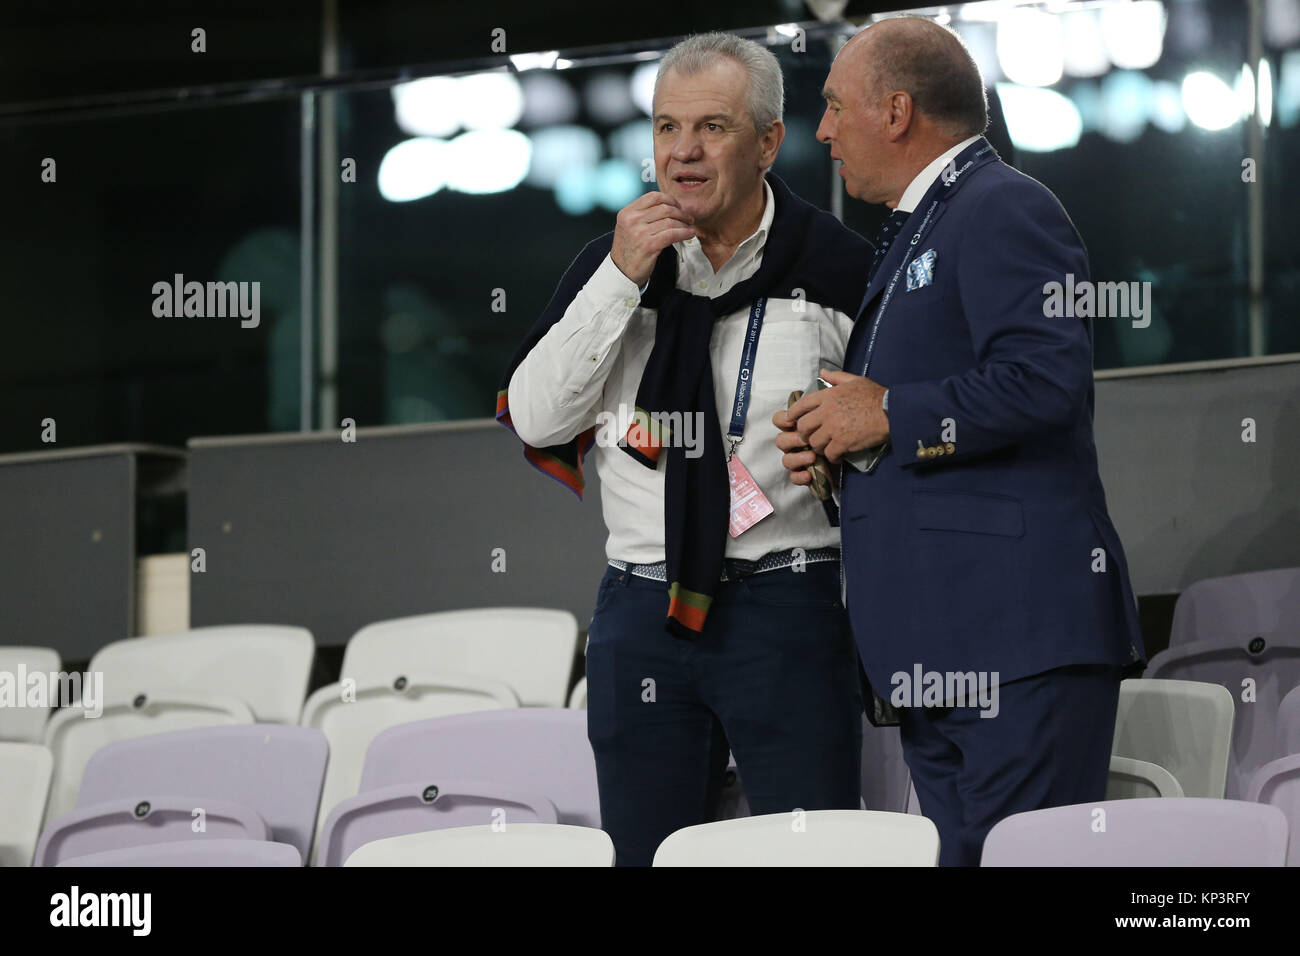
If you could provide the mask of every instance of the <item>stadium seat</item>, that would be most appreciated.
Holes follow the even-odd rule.
[[[861,763],[861,790],[865,809],[895,812],[906,812],[908,795],[911,784],[910,773],[903,756],[899,727],[876,727],[864,716],[862,720],[863,741]]]
[[[20,696],[15,699],[15,706],[0,705],[0,741],[38,743],[42,741],[45,728],[54,701],[47,694],[42,706],[28,706],[27,683],[19,680],[20,673],[28,675],[35,673],[55,674],[61,671],[62,664],[59,653],[51,648],[22,646],[0,646],[0,674],[12,675],[14,693]]]
[[[816,810],[755,816],[688,827],[674,832],[659,845],[652,866],[937,866],[939,850],[939,835],[932,821],[922,816],[878,811],[852,810]]]
[[[114,697],[106,691],[100,716],[91,719],[83,708],[62,708],[52,716],[46,730],[45,742],[54,756],[54,771],[45,818],[48,823],[74,809],[84,769],[93,754],[102,747],[120,740],[178,730],[234,724],[253,724],[254,715],[243,701],[236,698],[211,695],[159,692]]]
[[[413,867],[536,866],[550,867],[573,866],[608,867],[613,865],[615,853],[612,841],[603,830],[560,824],[531,824],[519,823],[497,830],[488,825],[463,827],[409,834],[378,840],[361,846],[350,855],[343,865],[348,867],[363,866]]]
[[[1300,753],[1300,686],[1287,693],[1279,706],[1276,721],[1276,742],[1273,755],[1274,759]]]
[[[302,859],[296,848],[288,844],[248,839],[214,839],[210,840],[191,840],[133,846],[65,859],[56,864],[61,867],[302,867]]]
[[[1267,763],[1255,771],[1248,786],[1246,800],[1272,806],[1283,812],[1289,821],[1290,833],[1287,854],[1287,866],[1300,866],[1300,754],[1293,754]]]
[[[1106,790],[1106,800],[1145,798],[1176,798],[1184,796],[1181,785],[1167,769],[1148,761],[1111,755]]]
[[[463,674],[503,682],[513,690],[523,706],[564,707],[578,639],[577,619],[568,611],[536,608],[487,608],[433,613],[373,623],[359,630],[347,644],[341,675],[362,684],[389,683],[395,675],[404,673]]]
[[[13,742],[0,742],[0,866],[30,866],[45,808],[53,766],[53,759],[49,750],[41,744]]]
[[[568,703],[568,707],[575,709],[587,709],[587,680],[584,675],[576,684],[569,696]]]
[[[85,809],[77,809],[60,817],[42,832],[33,861],[33,866],[55,866],[62,860],[130,846],[178,841],[197,841],[213,839],[239,839],[270,840],[270,830],[259,814],[247,806],[228,801],[212,800],[180,795],[165,795],[137,801],[122,799],[98,803]],[[202,810],[203,830],[195,832],[198,808]]]
[[[101,810],[123,846],[137,842],[145,830],[133,824],[122,828],[122,811],[145,801],[156,807],[161,797],[184,797],[190,808],[206,808],[208,800],[243,806],[255,811],[268,827],[271,840],[292,845],[302,859],[309,853],[328,753],[327,741],[318,730],[271,724],[200,728],[129,739],[110,744],[95,753],[86,766],[77,803],[78,833],[61,838],[66,846],[61,855],[82,855],[81,841],[91,839],[98,845],[110,838],[95,831],[92,811]],[[50,829],[60,829],[63,821],[55,820]]]
[[[1193,642],[1156,654],[1149,663],[1144,674],[1148,678],[1215,683],[1226,688],[1235,709],[1235,716],[1224,795],[1235,799],[1243,797],[1250,776],[1259,766],[1273,758],[1276,745],[1276,723],[1281,702],[1287,693],[1300,684],[1300,638],[1293,633],[1258,635],[1230,644],[1214,641]],[[1156,760],[1178,776],[1189,796],[1216,796],[1220,794],[1197,794],[1188,789],[1188,785],[1173,767]]]
[[[1172,866],[1284,866],[1288,826],[1285,815],[1277,808],[1243,801],[1200,798],[1175,798],[1156,800],[1127,799],[1050,808],[1012,815],[997,823],[985,838],[981,866],[1167,867]]]
[[[105,645],[93,658],[89,669],[103,673],[105,692],[111,696],[162,690],[238,698],[246,704],[258,723],[296,724],[306,695],[315,648],[311,633],[304,628],[267,625],[234,625],[197,628],[180,633],[124,639]]]
[[[336,806],[319,833],[317,861],[321,865],[340,865],[357,846],[380,838],[442,827],[495,823],[493,813],[507,797],[519,805],[515,810],[505,807],[507,822],[521,812],[535,814],[538,820],[599,828],[600,820],[594,757],[587,738],[585,713],[562,708],[526,708],[454,715],[410,723],[388,729],[376,737],[367,752],[357,794]],[[454,781],[467,791],[455,797],[447,789]],[[438,799],[429,801],[430,787],[438,791]],[[544,807],[550,807],[554,817],[547,820]]]
[[[1196,582],[1181,593],[1176,601],[1170,637],[1170,648],[1177,648],[1190,643],[1207,641],[1236,644],[1261,634],[1274,633],[1300,619],[1300,568],[1286,568],[1217,577]]]
[[[367,749],[376,737],[387,729],[424,719],[484,710],[517,709],[520,703],[512,690],[502,682],[465,676],[421,674],[409,671],[400,672],[383,683],[358,681],[355,688],[341,684],[328,685],[312,695],[304,708],[301,725],[322,731],[329,742],[330,758],[320,802],[317,826],[318,837],[328,814],[342,801],[358,793]]]
[[[1223,798],[1233,730],[1233,704],[1231,694],[1221,685],[1188,680],[1130,679],[1121,683],[1112,751],[1113,755],[1144,761],[1165,769],[1176,779],[1186,797]]]

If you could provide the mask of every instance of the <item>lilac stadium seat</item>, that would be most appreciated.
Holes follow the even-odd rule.
[[[270,831],[265,822],[254,810],[241,804],[190,796],[158,795],[143,800],[119,799],[99,803],[64,815],[42,833],[35,852],[34,866],[54,866],[65,859],[143,844],[214,839],[270,839]],[[202,809],[203,830],[195,833],[196,809]]]
[[[69,818],[64,816],[50,827],[50,841],[61,846],[60,856],[67,856],[88,839],[99,843],[109,835],[95,832],[95,812],[104,811],[106,828],[127,842],[100,847],[106,849],[137,842],[143,831],[132,822],[136,805],[143,801],[151,804],[154,829],[162,826],[156,815],[163,797],[178,798],[187,816],[195,807],[208,811],[209,802],[239,806],[254,812],[269,830],[269,839],[293,845],[304,858],[309,851],[328,753],[324,735],[309,728],[264,724],[191,729],[124,740],[103,747],[88,761],[74,815],[78,817],[75,840],[70,833],[57,834]],[[186,828],[182,840],[191,836],[187,821]],[[123,809],[133,812],[124,818]]]
[[[1273,756],[1278,758],[1300,753],[1300,687],[1296,687],[1287,693],[1278,709],[1276,733],[1276,743]]]
[[[1252,777],[1247,793],[1247,800],[1272,806],[1282,811],[1290,823],[1290,835],[1287,853],[1287,866],[1300,866],[1300,754],[1293,754],[1270,762],[1259,768]]]
[[[65,859],[56,865],[62,867],[302,867],[302,859],[297,849],[287,844],[267,841],[242,839],[195,840],[134,846]]]
[[[1165,799],[1128,799],[1071,805],[1015,814],[997,823],[985,838],[981,866],[1066,866],[1088,867],[1213,866],[1285,866],[1288,825],[1285,815],[1275,807],[1242,801],[1207,798],[1173,798]]]
[[[520,708],[453,715],[412,722],[388,729],[377,736],[368,748],[358,795],[335,807],[318,838],[318,864],[339,865],[360,842],[445,826],[446,812],[458,809],[457,821],[463,821],[463,813],[481,814],[469,824],[493,823],[490,813],[507,796],[538,817],[535,821],[599,827],[600,822],[594,758],[586,734],[586,713],[564,708]],[[427,788],[436,787],[441,795],[453,781],[477,791],[443,803],[442,797],[430,804],[425,798]],[[543,818],[544,805],[553,805],[555,818]],[[490,800],[493,793],[503,794],[495,803]]]
[[[1277,743],[1276,722],[1282,698],[1300,683],[1300,637],[1292,633],[1259,634],[1232,644],[1210,641],[1197,641],[1168,649],[1152,658],[1143,677],[1217,683],[1227,688],[1234,703],[1233,740],[1224,795],[1231,799],[1243,798],[1251,773],[1273,757]],[[1254,700],[1246,699],[1248,685]]]
[[[1261,634],[1273,633],[1290,625],[1300,617],[1300,567],[1247,573],[1214,578],[1196,582],[1179,595],[1175,607],[1170,640],[1171,648],[1194,642],[1208,641],[1234,643]]]

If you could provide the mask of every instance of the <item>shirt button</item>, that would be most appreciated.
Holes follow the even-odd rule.
[[[637,300],[629,298],[624,300],[625,306],[629,308],[634,308],[637,304]]]
[[[708,287],[708,283],[705,281],[699,281],[697,284],[697,288],[701,291],[705,291]]]

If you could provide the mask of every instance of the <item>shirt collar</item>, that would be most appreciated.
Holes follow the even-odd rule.
[[[976,135],[959,142],[937,157],[918,173],[904,192],[896,208],[901,212],[912,213],[945,166],[969,145],[977,141],[981,136]]]
[[[742,254],[752,248],[751,256],[758,255],[764,246],[774,218],[775,204],[773,193],[765,175],[763,181],[765,200],[764,214],[756,231],[739,244],[732,258],[732,262],[744,261]],[[680,260],[684,256],[686,247],[693,246],[698,249],[700,244],[697,237],[673,243]]]

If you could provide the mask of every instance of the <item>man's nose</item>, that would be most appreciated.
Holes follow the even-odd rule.
[[[829,108],[824,113],[816,132],[816,137],[819,142],[823,144],[829,145],[831,141],[832,133],[830,126]]]
[[[686,161],[699,158],[702,151],[700,139],[688,131],[683,131],[674,142],[672,152],[673,158],[679,161]]]

